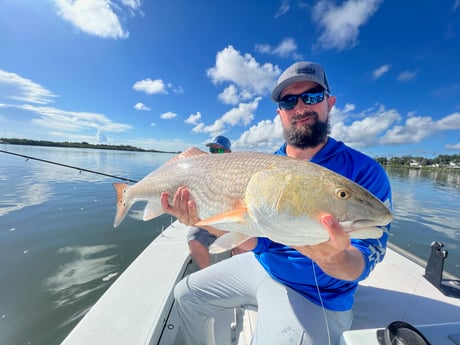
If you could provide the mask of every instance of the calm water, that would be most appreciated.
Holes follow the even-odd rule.
[[[0,153],[0,345],[23,345],[27,344],[50,345],[59,344],[74,325],[111,284],[172,219],[167,215],[148,222],[139,221],[144,204],[137,204],[130,216],[115,230],[112,225],[115,213],[115,194],[111,184],[115,179],[48,164]],[[460,229],[457,224],[460,207],[460,174],[424,173],[418,170],[388,171],[393,185],[396,218],[392,227],[391,241],[425,259],[429,256],[429,244],[434,240],[444,242],[449,253],[447,270],[460,277]],[[172,156],[168,154],[162,154],[0,145],[1,149],[132,179],[137,181]]]

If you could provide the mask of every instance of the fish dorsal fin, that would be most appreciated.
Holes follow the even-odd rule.
[[[209,153],[203,151],[196,147],[190,147],[185,151],[172,158],[165,163],[165,165],[168,164],[175,162],[179,160],[193,157],[205,155],[208,155]]]

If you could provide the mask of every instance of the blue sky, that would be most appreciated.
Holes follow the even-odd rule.
[[[440,154],[460,154],[460,0],[423,0],[419,1],[381,0],[314,1],[180,0],[159,1],[121,0],[0,0],[0,136],[45,140],[119,144],[162,150],[183,150],[191,146],[202,147],[213,135],[224,134],[232,140],[234,151],[253,150],[271,152],[283,142],[276,106],[269,96],[279,74],[297,60],[315,61],[324,65],[337,103],[331,114],[332,136],[372,156],[399,156],[406,155],[434,157]]]

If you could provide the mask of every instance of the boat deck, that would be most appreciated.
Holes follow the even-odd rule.
[[[185,274],[197,268],[190,258],[185,236],[187,228],[176,221],[151,243],[132,264],[112,285],[64,340],[61,345],[99,344],[124,345],[172,345],[187,344],[178,330],[177,314],[173,302],[173,287]],[[355,317],[352,329],[357,331],[344,332],[343,344],[362,344],[362,342],[353,342],[353,338],[363,336],[363,330],[371,330],[377,328],[384,328],[393,321],[404,321],[416,326],[432,325],[430,335],[436,338],[433,344],[460,345],[452,341],[440,342],[441,337],[448,339],[449,335],[460,339],[460,335],[447,330],[449,324],[460,332],[460,299],[445,296],[423,277],[424,268],[393,250],[389,249],[383,262],[379,264],[369,278],[361,282],[356,294]],[[257,319],[257,310],[242,307],[228,313],[219,323],[220,327],[228,328],[229,340],[234,345],[249,345]]]

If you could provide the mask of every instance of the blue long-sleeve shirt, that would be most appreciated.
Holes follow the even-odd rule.
[[[375,265],[384,258],[388,234],[386,232],[378,239],[352,239],[350,243],[361,251],[365,260],[365,267],[360,277],[353,281],[347,281],[334,278],[323,272],[319,266],[310,259],[291,247],[271,241],[267,238],[259,238],[257,245],[253,250],[258,261],[275,280],[292,288],[316,304],[321,305],[321,301],[326,309],[337,311],[344,311],[352,308],[354,300],[354,293],[360,280],[366,278]],[[326,145],[312,158],[311,162],[321,165],[346,177],[364,187],[382,201],[392,211],[392,196],[389,180],[383,168],[371,158],[358,151],[347,146],[343,143],[329,137]],[[286,155],[286,143],[274,154]],[[318,295],[318,285],[321,296],[321,300]]]

